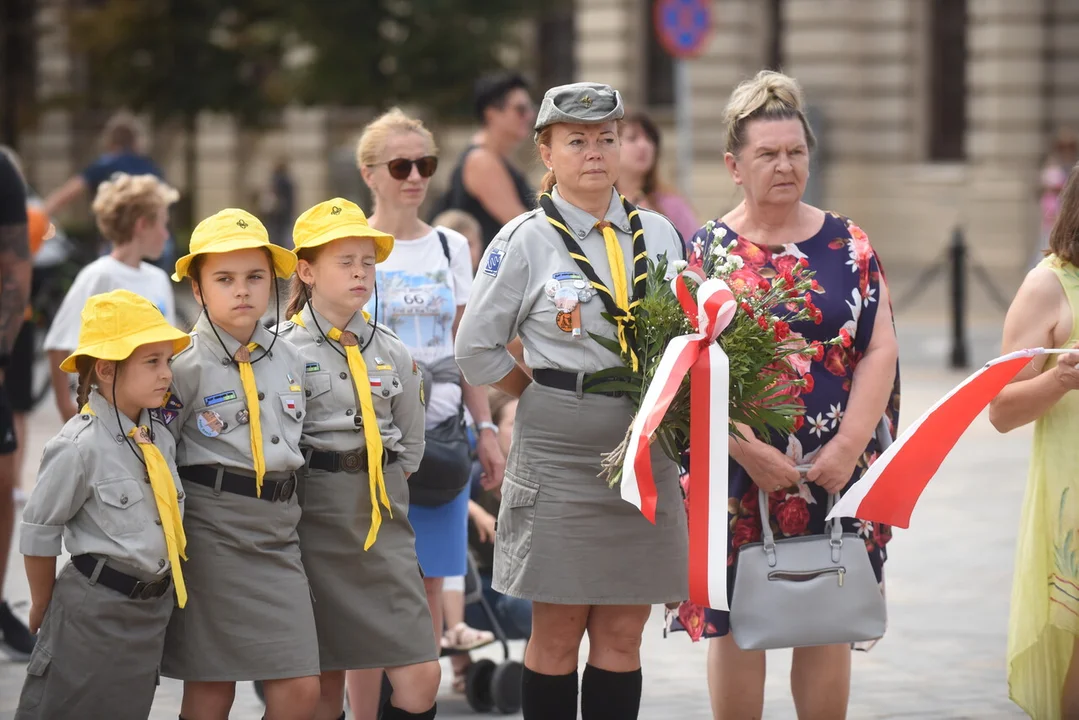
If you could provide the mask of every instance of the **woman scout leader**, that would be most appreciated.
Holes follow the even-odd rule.
[[[533,633],[524,658],[523,711],[525,720],[563,720],[577,717],[578,646],[587,631],[591,648],[580,688],[583,719],[637,718],[642,684],[639,646],[651,605],[681,600],[687,596],[687,529],[675,464],[656,448],[652,460],[659,496],[655,527],[599,477],[601,456],[622,441],[633,411],[627,398],[588,391],[592,373],[624,363],[592,338],[593,333],[617,341],[631,356],[635,345],[629,313],[644,294],[648,258],[683,259],[683,241],[665,217],[633,206],[613,189],[619,175],[620,121],[624,113],[621,95],[606,84],[580,83],[550,89],[544,97],[535,126],[541,158],[548,169],[538,210],[520,216],[504,227],[487,250],[456,339],[456,358],[467,380],[474,385],[491,384],[520,399],[498,521],[493,588],[534,602]],[[532,380],[505,348],[519,334]]]

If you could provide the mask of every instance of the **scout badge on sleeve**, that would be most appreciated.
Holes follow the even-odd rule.
[[[505,255],[504,250],[496,248],[491,250],[486,260],[484,268],[484,273],[493,277],[497,275]]]
[[[154,412],[160,421],[167,426],[178,416],[179,412],[183,407],[183,405],[177,396],[171,391],[167,391],[161,407]]]

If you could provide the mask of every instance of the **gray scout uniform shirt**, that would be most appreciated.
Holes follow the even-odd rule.
[[[470,302],[460,324],[455,345],[456,359],[466,379],[473,385],[485,385],[499,381],[512,371],[515,361],[505,347],[519,333],[527,367],[589,373],[622,365],[620,358],[590,338],[589,332],[616,340],[616,326],[601,316],[605,308],[595,289],[589,287],[576,262],[570,256],[559,233],[540,209],[516,217],[502,229],[486,252],[475,281]],[[555,205],[601,279],[608,287],[614,287],[601,231],[595,227],[599,220],[561,198],[556,187],[551,194]],[[665,253],[670,261],[684,259],[684,246],[671,222],[656,212],[640,209],[639,214],[649,255],[654,259]],[[612,197],[604,219],[612,223],[622,248],[629,290],[632,294],[633,253],[629,219],[617,193],[612,190]],[[580,302],[582,335],[579,339],[559,328],[553,294],[560,288],[576,288]]]
[[[307,416],[303,425],[302,445],[322,451],[346,452],[364,447],[362,422],[355,389],[341,346],[323,337],[322,332],[329,332],[332,324],[306,304],[301,313],[303,327],[289,321],[280,325],[281,338],[288,340],[302,353],[306,362],[305,382],[307,401]],[[356,334],[361,348],[374,336],[362,353],[372,387],[373,402],[384,447],[399,453],[398,462],[405,473],[412,473],[418,468],[424,452],[424,409],[420,386],[422,377],[403,342],[389,329],[380,324],[377,330],[358,311],[343,330]]]
[[[177,466],[214,465],[251,472],[254,468],[251,455],[249,414],[238,367],[230,360],[239,348],[239,342],[218,327],[216,336],[204,313],[195,324],[190,345],[173,358],[173,393],[159,414],[177,441]],[[252,364],[260,399],[260,421],[263,438],[263,451],[267,473],[290,472],[305,464],[298,446],[305,412],[304,361],[295,347],[279,337],[270,351],[273,335],[259,323],[251,339],[260,346],[251,352]],[[223,349],[218,334],[225,345]]]
[[[130,568],[145,579],[163,576],[170,571],[166,543],[154,495],[145,466],[126,444],[125,437],[134,425],[121,413],[119,427],[113,409],[95,390],[87,401],[93,413],[82,413],[73,417],[45,447],[36,485],[24,510],[19,550],[23,555],[47,557],[61,555],[61,539],[71,555],[91,554],[103,556]],[[173,438],[156,420],[153,424],[154,441],[164,457],[176,483],[181,514],[184,507],[184,494],[176,480],[175,445]],[[139,424],[151,427],[149,411],[143,411]]]

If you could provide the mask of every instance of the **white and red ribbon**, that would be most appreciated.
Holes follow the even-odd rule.
[[[961,436],[980,413],[1029,363],[1034,356],[1071,352],[1075,350],[1034,348],[1021,350],[993,359],[950,391],[900,435],[833,507],[827,518],[849,517],[908,528],[912,512],[924,489]]]
[[[702,276],[694,269],[686,269],[672,281],[674,291],[696,332],[674,338],[666,348],[634,421],[620,484],[622,498],[637,507],[650,522],[655,523],[657,492],[651,465],[650,444],[688,371],[691,382],[690,436],[689,553],[690,600],[696,604],[722,610],[727,610],[728,460],[727,443],[729,411],[729,360],[716,341],[736,313],[737,303],[728,285],[720,279],[709,279],[701,283],[695,301],[688,286],[688,277],[700,282]]]

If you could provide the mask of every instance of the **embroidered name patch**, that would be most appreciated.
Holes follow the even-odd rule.
[[[229,391],[215,394],[210,396],[204,397],[204,404],[207,406],[211,406],[222,403],[236,400],[238,396],[235,391]]]
[[[306,363],[306,373],[318,372],[321,370],[320,363],[314,362],[312,363]]]
[[[501,249],[492,249],[487,257],[484,272],[492,277],[497,275],[503,260],[505,256],[505,252]]]

